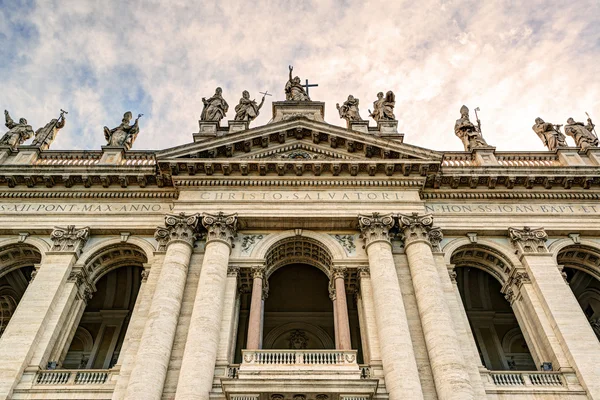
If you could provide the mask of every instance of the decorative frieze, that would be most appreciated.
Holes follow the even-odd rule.
[[[225,214],[221,212],[217,214],[202,214],[202,224],[207,231],[207,236],[206,241],[208,242],[216,240],[222,241],[226,243],[230,246],[233,246],[233,240],[237,233],[237,214]]]
[[[365,247],[369,246],[372,243],[378,241],[385,241],[389,243],[391,242],[391,231],[395,224],[394,219],[392,214],[386,214],[382,215],[378,213],[374,213],[370,215],[359,214],[358,218],[359,220],[359,226],[362,233],[361,236],[365,242]]]
[[[355,237],[354,235],[342,234],[332,234],[331,236],[343,247],[346,252],[347,255],[352,255],[355,253],[356,247],[355,242],[354,244]]]
[[[443,237],[440,227],[433,227],[433,216],[430,214],[420,215],[417,213],[412,213],[412,215],[398,214],[398,224],[400,228],[405,247],[417,241],[425,241],[431,245],[433,251],[441,251],[439,245]]]
[[[266,236],[262,234],[253,234],[251,235],[242,235],[242,239],[241,252],[243,254],[250,254],[255,245]]]
[[[76,229],[74,225],[70,225],[65,228],[55,227],[51,234],[51,239],[53,243],[52,251],[63,252],[73,252],[79,255],[89,238],[90,228],[87,227]]]
[[[508,231],[510,239],[520,256],[525,254],[548,253],[548,249],[545,243],[549,237],[543,228],[531,228],[526,226],[522,229],[520,229],[509,227]]]
[[[165,216],[165,227],[159,227],[157,228],[154,236],[159,244],[158,251],[165,251],[169,243],[176,241],[182,241],[189,244],[192,247],[198,236],[198,227],[200,216],[199,214],[187,215],[184,212],[179,214],[169,214]]]

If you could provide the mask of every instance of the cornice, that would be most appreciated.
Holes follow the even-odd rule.
[[[472,193],[461,191],[463,192],[425,192],[421,193],[421,198],[424,200],[441,200],[464,199],[478,200],[479,199],[535,199],[568,200],[600,200],[600,193],[583,193],[579,192],[571,193],[563,191],[550,193],[546,191],[542,192],[482,192]]]
[[[44,191],[39,190],[35,191],[10,191],[0,192],[0,198],[7,199],[13,198],[20,199],[45,198],[45,199],[52,198],[92,198],[96,199],[103,198],[117,199],[121,198],[126,199],[150,198],[169,199],[174,199],[178,198],[178,192],[174,190],[168,191],[146,191],[142,192],[136,191],[121,191],[117,192],[113,191],[104,191],[100,192],[96,191],[83,191],[79,192],[71,191]]]
[[[218,186],[267,187],[302,187],[321,186],[334,187],[338,186],[343,187],[414,187],[422,188],[425,179],[396,180],[360,179],[353,178],[351,179],[330,180],[300,179],[284,179],[277,177],[263,179],[197,179],[193,180],[184,178],[173,180],[176,187]]]

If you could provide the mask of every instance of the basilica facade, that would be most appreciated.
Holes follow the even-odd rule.
[[[460,152],[434,151],[407,144],[393,117],[393,93],[381,94],[375,106],[376,127],[359,117],[356,98],[337,108],[349,124],[344,128],[324,122],[324,103],[313,101],[290,75],[287,101],[272,103],[273,120],[264,126],[249,126],[262,107],[243,95],[234,120],[222,123],[228,107],[218,91],[206,101],[198,131],[189,144],[152,152],[132,149],[140,125],[129,112],[117,128],[104,130],[108,145],[97,151],[57,151],[48,148],[64,122],[64,115],[36,132],[35,144],[23,144],[34,132],[25,122],[12,123],[0,151],[0,399],[279,400],[459,400],[600,399],[600,148],[592,141],[569,146],[552,126],[533,127],[551,150],[540,152],[502,152],[487,144],[464,109],[454,131],[466,148]]]

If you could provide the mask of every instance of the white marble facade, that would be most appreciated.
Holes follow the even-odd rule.
[[[323,103],[273,103],[274,122],[255,128],[200,127],[193,143],[159,151],[139,151],[105,146],[101,151],[51,151],[29,146],[0,149],[0,399],[226,399],[230,400],[507,399],[600,399],[600,149],[560,148],[555,152],[509,153],[487,147],[469,152],[438,152],[406,144],[392,123],[381,128],[342,128],[323,122]]]

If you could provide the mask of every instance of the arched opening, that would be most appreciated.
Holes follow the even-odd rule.
[[[265,257],[265,291],[269,294],[264,298],[261,328],[261,349],[284,350],[282,349],[331,350],[336,349],[336,318],[334,302],[330,296],[333,284],[330,279],[331,269],[333,262],[331,252],[320,242],[311,238],[299,236],[282,239],[270,247]],[[241,351],[246,348],[247,334],[252,323],[249,319],[252,294],[252,279],[248,273],[241,272],[242,284],[236,352],[234,358],[235,362],[241,362]],[[358,349],[358,361],[362,363],[362,354],[358,311],[354,295],[356,276],[355,270],[347,270],[345,279],[346,309],[348,313],[348,324],[351,349]],[[354,282],[353,289],[349,290],[350,282]]]
[[[94,282],[95,291],[87,303],[77,325],[73,330],[72,339],[62,361],[62,367],[69,369],[105,369],[110,368],[117,363],[142,281],[141,273],[143,269],[143,265],[147,260],[143,252],[132,246],[105,249],[91,258],[91,262],[86,265],[85,269],[90,271],[90,280]]]
[[[6,329],[14,313],[32,278],[32,275],[35,269],[34,265],[41,262],[41,256],[37,248],[27,245],[17,245],[13,246],[8,246],[0,249],[0,338]]]
[[[457,285],[477,347],[483,365],[490,370],[536,370],[535,364],[514,312],[510,304],[501,292],[502,286],[500,282],[501,274],[505,267],[507,261],[501,259],[495,251],[481,246],[468,246],[459,249],[452,255],[452,262],[455,266]]]
[[[564,266],[563,271],[566,275],[566,279],[571,289],[599,340],[600,340],[600,252],[590,247],[576,245],[566,247],[559,252],[557,259],[558,264]]]

